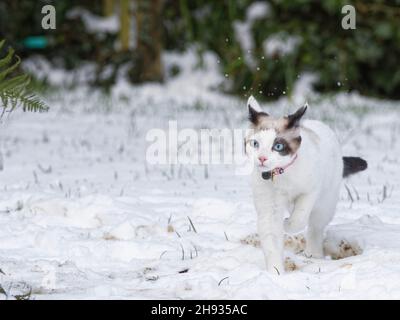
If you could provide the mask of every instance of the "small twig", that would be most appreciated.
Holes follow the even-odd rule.
[[[187,273],[189,270],[189,268],[186,268],[180,271],[177,272],[181,274],[183,273]]]
[[[360,199],[359,193],[358,192],[354,186],[352,184],[352,188],[356,195],[357,201],[361,200]]]
[[[195,249],[196,257],[198,257],[198,251],[195,245],[193,245],[194,249]]]
[[[197,233],[197,231],[192,221],[188,215],[187,217],[192,227],[194,232]]]
[[[385,184],[383,187],[383,193],[381,203],[387,198],[387,187]]]
[[[36,172],[34,169],[33,173],[34,179],[35,184],[38,184],[39,182],[39,180]]]
[[[47,169],[42,167],[41,164],[39,164],[37,165],[41,172],[45,174],[48,174],[52,172],[52,167],[50,164],[49,167]]]
[[[344,185],[347,191],[349,197],[351,201],[352,204],[354,201],[353,197],[350,190],[346,184]]]
[[[225,231],[224,230],[224,234],[227,241],[229,241],[228,237]]]
[[[0,294],[3,294],[6,298],[7,299],[8,299],[8,295],[5,289],[0,285]]]
[[[209,169],[207,164],[205,165],[204,166],[204,178],[207,179],[209,178]]]
[[[227,277],[223,278],[219,281],[218,286],[220,286],[223,281],[229,278],[230,277]]]

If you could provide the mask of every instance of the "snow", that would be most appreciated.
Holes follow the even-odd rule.
[[[85,9],[77,7],[67,12],[67,18],[76,18],[81,17],[86,29],[92,33],[102,33],[100,32],[117,33],[119,30],[120,23],[118,16],[115,14],[108,17],[104,17],[98,16]]]
[[[252,22],[257,19],[261,19],[267,16],[270,12],[270,6],[268,2],[261,1],[257,1],[249,5],[246,11],[246,16],[247,20]]]
[[[3,119],[1,137],[4,168],[0,173],[0,283],[10,297],[31,292],[32,299],[166,299],[362,299],[400,299],[400,208],[399,169],[400,140],[399,111],[395,102],[364,98],[355,93],[330,96],[308,95],[307,100],[310,106],[307,117],[324,120],[337,132],[345,154],[364,157],[369,163],[368,170],[345,181],[335,217],[326,232],[326,259],[307,259],[300,250],[304,245],[301,236],[287,238],[287,273],[281,276],[268,274],[265,270],[263,257],[256,235],[256,217],[247,176],[235,175],[235,167],[230,165],[207,166],[193,165],[150,165],[145,162],[147,130],[154,128],[168,128],[168,120],[178,120],[178,128],[243,128],[247,126],[245,101],[219,93],[217,87],[224,77],[218,73],[216,58],[210,54],[205,57],[206,70],[198,69],[195,50],[180,55],[172,53],[165,54],[165,67],[178,63],[183,70],[178,77],[171,78],[164,84],[146,84],[131,87],[122,77],[109,96],[81,85],[73,89],[62,88],[44,97],[52,109],[46,114],[15,113]],[[262,106],[275,115],[293,110],[306,100],[298,89],[293,97],[285,97]],[[56,79],[68,78],[73,75],[60,71]]]
[[[270,57],[276,55],[280,55],[284,56],[289,54],[295,50],[302,40],[299,36],[289,36],[283,33],[278,33],[268,37],[263,43],[263,48],[266,55]]]
[[[52,84],[51,85],[68,87],[79,84],[84,84],[95,80],[96,65],[93,63],[88,63],[83,66],[79,68],[74,72],[66,72],[63,68],[54,66],[47,60],[43,56],[36,55],[27,60],[22,62],[24,69],[28,72],[35,73],[35,75],[38,79],[45,80]]]
[[[67,12],[66,17],[72,19],[81,18],[85,28],[88,32],[93,34],[100,38],[104,37],[104,33],[118,34],[120,27],[120,19],[118,13],[114,13],[107,17],[97,15],[81,7],[75,7]],[[129,48],[133,50],[136,46],[136,39],[137,35],[134,15],[131,14],[129,24],[130,24],[129,31]],[[119,39],[114,43],[114,49],[119,49],[121,45]]]
[[[233,24],[234,29],[235,33],[235,36],[241,47],[244,54],[244,59],[247,64],[253,69],[256,67],[256,63],[251,53],[254,48],[254,40],[252,36],[251,31],[252,24],[247,21],[241,22],[243,21],[235,21]]]
[[[270,10],[270,6],[268,2],[257,1],[251,4],[246,10],[246,15],[244,21],[234,21],[233,26],[235,32],[235,36],[241,47],[243,51],[244,55],[244,60],[252,69],[256,69],[256,63],[252,55],[252,52],[254,48],[254,41],[251,30],[253,24],[256,20],[261,19],[269,15]]]

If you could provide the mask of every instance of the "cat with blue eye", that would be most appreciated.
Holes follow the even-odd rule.
[[[248,103],[248,110],[251,130],[245,140],[245,151],[249,158],[253,160],[252,187],[254,202],[258,216],[258,232],[265,259],[267,270],[272,273],[281,274],[285,271],[284,264],[283,238],[285,232],[295,234],[306,230],[306,247],[304,254],[311,258],[324,258],[323,250],[324,230],[333,217],[339,196],[342,178],[363,170],[367,169],[367,161],[357,157],[342,157],[340,145],[334,132],[322,122],[314,120],[301,120],[307,109],[307,105],[300,108],[294,113],[284,117],[276,118],[263,111],[255,99],[250,97]]]
[[[278,142],[274,144],[273,149],[274,150],[278,152],[282,152],[284,149],[284,145],[285,144],[281,143]]]
[[[283,152],[285,148],[285,146],[283,142],[282,142],[276,141],[278,142],[275,142],[272,148],[275,151],[279,152]],[[259,144],[257,140],[252,139],[249,143],[254,148],[258,148],[259,146]]]

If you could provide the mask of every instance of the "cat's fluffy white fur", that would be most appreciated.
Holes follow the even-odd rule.
[[[301,137],[301,143],[295,153],[282,156],[272,148],[279,131],[273,128],[262,128],[247,138],[247,142],[256,139],[258,143],[258,149],[252,148],[246,143],[246,153],[254,159],[254,169],[252,175],[252,185],[254,201],[258,217],[258,231],[260,238],[261,246],[265,256],[267,270],[273,273],[283,274],[284,270],[284,258],[283,253],[284,233],[297,233],[306,229],[306,246],[305,255],[317,258],[323,257],[323,244],[324,230],[334,215],[342,179],[343,163],[340,145],[334,132],[327,126],[321,122],[312,120],[300,120],[292,134]],[[268,180],[262,178],[262,172],[287,165],[297,153],[297,157],[284,173]],[[259,112],[263,111],[252,96],[248,102],[248,106]],[[266,156],[265,166],[261,166],[259,156]],[[288,117],[275,120],[278,127],[279,122]]]

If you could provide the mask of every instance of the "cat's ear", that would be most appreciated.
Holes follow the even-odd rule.
[[[251,108],[255,111],[258,112],[262,112],[262,110],[259,104],[255,98],[252,95],[248,98],[247,105],[250,111],[250,107]]]
[[[259,104],[253,96],[250,96],[248,100],[247,104],[249,115],[249,119],[253,124],[257,125],[257,124],[259,120],[260,116],[268,116],[268,114],[262,111],[262,110]]]
[[[303,107],[299,108],[296,112],[287,116],[288,123],[287,124],[287,129],[288,129],[299,126],[301,118],[302,118],[306,111],[308,107],[308,106],[307,102]]]

